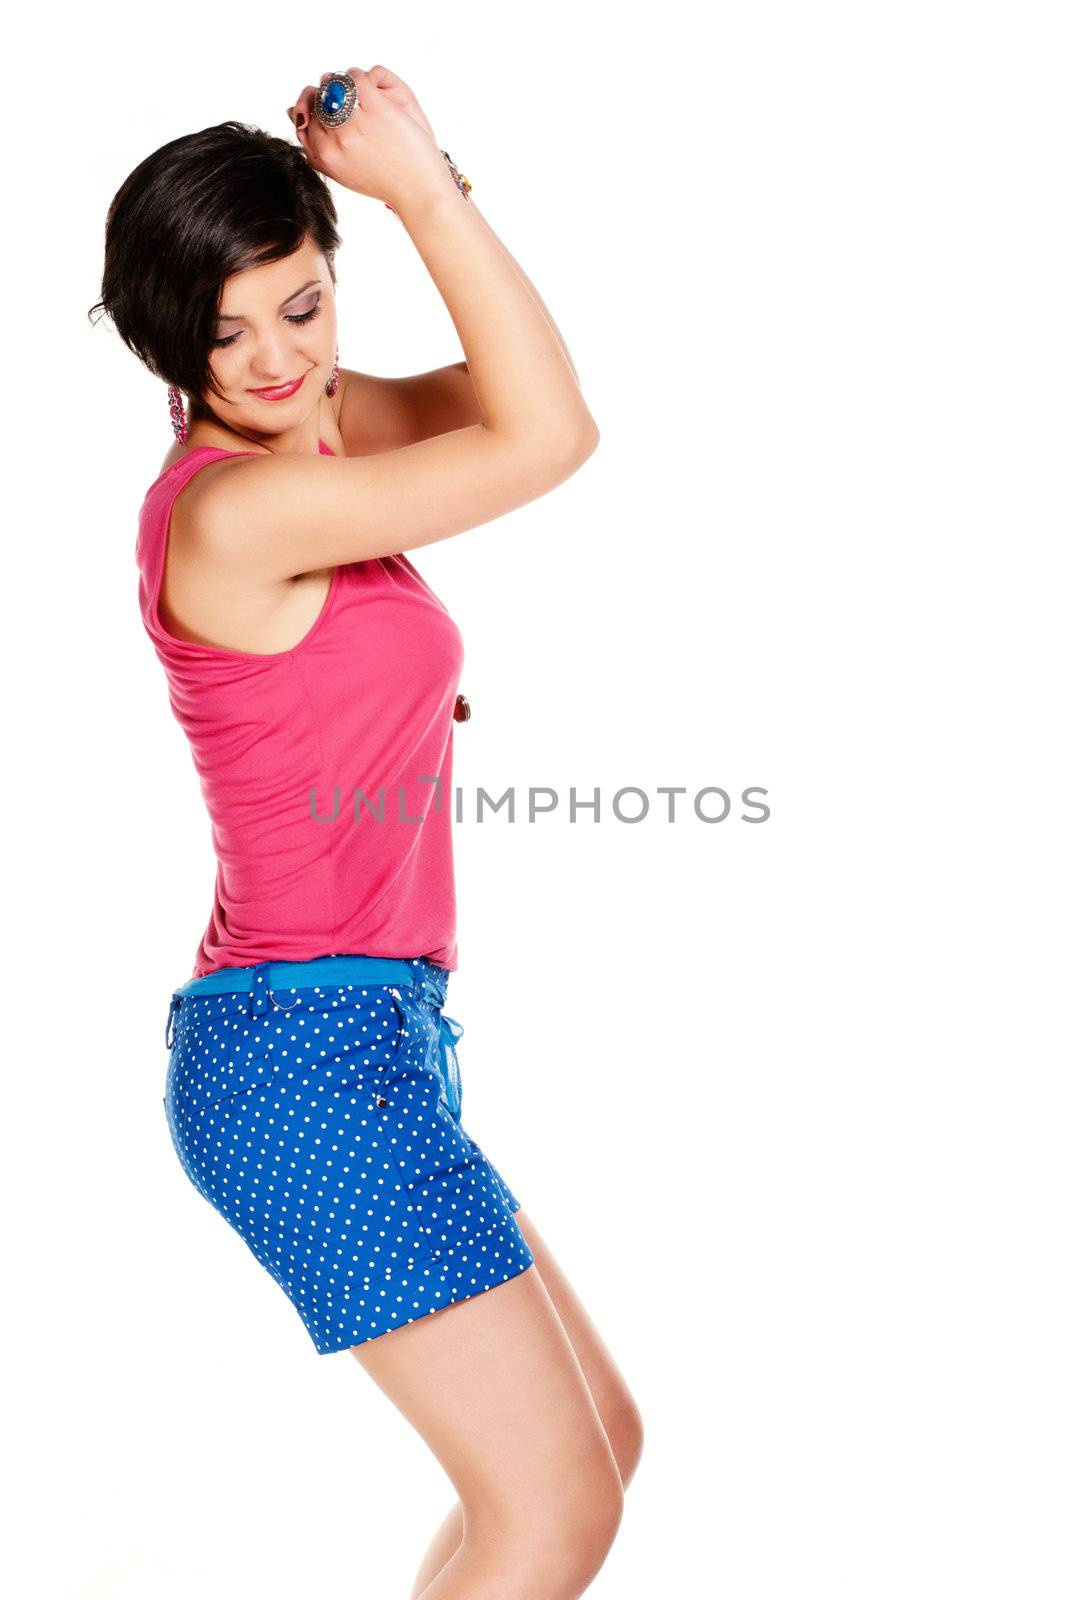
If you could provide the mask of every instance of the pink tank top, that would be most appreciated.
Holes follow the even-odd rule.
[[[148,489],[140,511],[136,551],[142,619],[167,676],[171,708],[188,739],[211,822],[217,864],[214,907],[195,959],[193,977],[224,967],[338,954],[363,954],[407,959],[422,955],[451,971],[457,968],[455,893],[451,828],[453,723],[463,656],[462,636],[446,610],[403,553],[338,565],[322,610],[306,636],[291,650],[265,655],[180,640],[165,631],[157,611],[171,507],[179,490],[205,465],[226,455],[250,454],[201,445],[166,470]]]

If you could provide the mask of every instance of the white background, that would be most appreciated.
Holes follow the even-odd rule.
[[[1068,370],[1067,59],[1056,6],[963,4],[576,5],[236,6],[31,11],[9,37],[5,329],[8,959],[5,974],[7,1428],[17,1470],[12,1593],[93,1600],[404,1596],[453,1490],[421,1440],[349,1356],[317,1357],[294,1310],[179,1170],[162,1112],[167,997],[188,974],[212,903],[211,841],[195,772],[136,606],[135,517],[172,437],[164,389],[87,309],[98,298],[106,205],[130,169],[164,141],[233,116],[292,138],[285,108],[327,68],[384,63],[409,80],[488,219],[542,292],[570,347],[602,444],[578,475],[541,501],[416,556],[463,631],[472,720],[455,728],[455,782],[469,794],[548,784],[564,801],[557,818],[457,826],[460,964],[446,1009],[464,1024],[465,1122],[511,1183],[585,1300],[641,1404],[647,1447],[594,1595],[1063,1600],[1071,1584],[1069,1545],[1066,616]],[[380,204],[336,188],[342,363],[393,376],[461,359],[456,331],[403,227]],[[769,823],[666,821],[656,789],[767,788]],[[645,823],[615,821],[609,801],[626,784],[652,796]],[[603,821],[567,820],[569,788],[603,795]]]

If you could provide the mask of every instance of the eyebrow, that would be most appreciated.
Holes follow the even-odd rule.
[[[319,285],[321,280],[316,278],[310,280],[294,291],[282,302],[279,309],[288,304],[310,288]],[[228,314],[221,311],[218,315],[218,321],[245,320],[241,314]]]

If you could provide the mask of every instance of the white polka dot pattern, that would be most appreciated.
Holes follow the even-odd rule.
[[[497,1170],[449,1109],[439,1059],[441,1007],[418,987],[348,984],[275,990],[268,1010],[255,1014],[247,994],[187,993],[177,1004],[164,1103],[174,1149],[194,1187],[244,1239],[252,1253],[286,1291],[319,1354],[341,1351],[501,1283],[527,1269],[535,1260],[513,1216],[520,1204]]]

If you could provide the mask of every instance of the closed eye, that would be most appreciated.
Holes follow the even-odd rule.
[[[318,300],[315,306],[305,313],[287,315],[284,320],[296,324],[306,324],[319,315],[322,308],[322,302]],[[224,338],[219,338],[213,341],[213,347],[217,348],[229,346],[237,340],[242,330]]]

